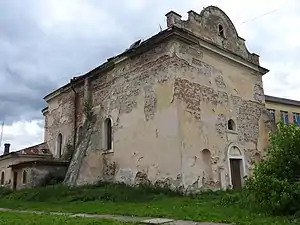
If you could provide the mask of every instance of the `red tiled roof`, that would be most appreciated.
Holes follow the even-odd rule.
[[[21,156],[25,155],[30,156],[47,157],[49,157],[48,158],[53,156],[48,147],[47,143],[46,142],[36,145],[32,146],[16,151],[9,152],[8,154],[4,154],[0,156],[0,158],[5,158],[8,156]]]
[[[16,151],[17,154],[24,155],[43,155],[47,156],[46,155],[50,156],[52,155],[50,151],[46,142],[43,143],[29,147],[27,147],[27,148]]]

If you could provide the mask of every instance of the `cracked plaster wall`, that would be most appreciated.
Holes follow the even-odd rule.
[[[21,163],[19,162],[31,161],[36,160],[41,158],[38,156],[29,156],[28,155],[24,156],[10,157],[10,156],[2,158],[0,161],[0,176],[3,171],[4,173],[4,186],[11,188],[13,187],[13,171],[11,167],[8,167],[11,165]]]
[[[52,154],[56,157],[58,157],[57,146],[57,138],[60,132],[62,135],[62,153],[63,155],[64,148],[68,143],[73,144],[74,115],[74,94],[72,90],[68,89],[56,97],[47,102],[48,106],[47,114],[46,112],[45,117],[45,135],[44,133],[45,140],[48,144],[50,150]],[[84,121],[83,106],[84,99],[83,101],[83,93],[84,93],[82,84],[75,88],[78,95],[77,104],[78,113],[77,114],[77,127],[81,126]]]
[[[199,46],[189,45],[178,40],[163,43],[140,55],[128,58],[117,64],[113,70],[93,76],[87,89],[91,91],[91,97],[93,105],[94,118],[89,128],[84,129],[82,142],[77,148],[66,178],[66,183],[79,185],[89,183],[94,183],[100,180],[120,182],[131,184],[149,183],[192,190],[207,188],[217,189],[229,186],[229,169],[227,161],[227,147],[234,142],[245,155],[246,173],[251,173],[254,160],[263,155],[267,142],[268,118],[264,110],[264,98],[261,76],[250,69],[228,60]],[[213,9],[197,15],[191,12],[188,21],[183,24],[195,33],[200,32],[204,37],[208,36],[212,42],[218,42],[216,34],[210,32],[209,25],[222,21],[225,29],[227,28],[227,42],[222,42],[224,48],[231,51],[249,61],[258,64],[258,58],[247,51],[243,39],[239,38],[230,20],[223,14]],[[48,132],[47,136],[50,148],[55,149],[56,138],[60,130],[66,139],[72,139],[72,93],[70,90],[49,103],[49,115],[47,119]],[[113,152],[105,152],[103,148],[103,121],[107,116],[113,119]],[[227,131],[227,123],[228,119],[234,119],[237,128],[236,132]],[[201,153],[203,149],[208,149],[211,157],[210,162],[204,164]],[[81,124],[85,116],[78,116]],[[196,20],[204,18],[200,25]]]
[[[78,171],[70,169],[74,177],[73,183],[79,185],[89,183],[94,183],[100,180],[123,182],[130,184],[149,183],[192,190],[207,188],[217,189],[229,185],[228,176],[229,167],[226,160],[227,148],[230,143],[235,143],[245,154],[247,172],[251,173],[252,161],[259,154],[263,156],[262,148],[265,128],[260,129],[258,124],[264,124],[264,119],[262,115],[264,104],[256,98],[255,85],[261,84],[261,77],[253,75],[249,69],[233,64],[194,46],[172,41],[165,45],[160,45],[144,55],[125,62],[106,74],[92,80],[91,86],[94,116],[93,129],[88,136],[88,144],[77,153],[84,153]],[[105,153],[102,147],[102,128],[104,119],[108,116],[113,119],[113,152]],[[202,149],[209,149],[211,156],[209,177],[206,173],[208,165],[203,163],[201,153]],[[237,128],[237,133],[231,133],[227,131],[226,127],[229,117],[235,121]],[[225,176],[221,185],[221,176]]]
[[[174,41],[159,45],[142,55],[127,60],[123,63],[119,65],[113,70],[91,81],[92,99],[94,107],[94,113],[97,117],[95,123],[96,131],[91,136],[91,142],[92,147],[87,151],[75,183],[79,184],[92,183],[100,180],[125,182],[129,184],[133,184],[149,182],[156,183],[163,183],[167,179],[171,182],[178,183],[178,177],[181,173],[181,161],[178,128],[178,122],[177,105],[173,103],[174,80],[174,76],[178,71],[178,67],[185,62],[174,55]],[[111,117],[113,122],[113,153],[106,153],[101,149],[102,143],[102,129],[104,118],[108,116]]]
[[[32,167],[28,167],[20,168],[12,170],[12,173],[17,171],[17,184],[16,189],[18,190],[26,188],[32,188],[41,185],[44,181],[45,178],[51,173],[51,174],[55,174],[58,176],[64,176],[67,170],[66,166],[34,166]],[[23,172],[26,171],[27,173],[26,177],[26,181],[27,182],[23,183]]]
[[[213,188],[218,189],[223,185],[228,186],[228,166],[226,161],[227,147],[232,141],[245,153],[247,170],[251,170],[251,160],[257,152],[263,155],[259,133],[264,131],[259,129],[259,123],[263,124],[261,114],[264,105],[258,100],[255,85],[261,84],[261,77],[253,75],[250,70],[232,63],[209,53],[202,49],[179,42],[172,42],[158,46],[144,55],[126,61],[109,72],[90,81],[94,114],[96,119],[88,136],[85,130],[83,141],[86,141],[85,147],[78,149],[78,154],[82,153],[81,160],[76,169],[69,168],[70,180],[75,184],[95,183],[100,180],[125,182],[129,184],[134,184],[144,182],[188,189]],[[71,92],[64,94],[66,100],[60,100],[60,104],[53,104],[48,110],[57,121],[48,118],[48,125],[53,131],[49,133],[51,146],[55,149],[56,135],[62,131],[65,137],[72,138],[72,99]],[[104,153],[102,146],[102,137],[103,121],[106,116],[110,116],[113,121],[113,153]],[[208,149],[211,153],[212,178],[208,179],[205,173],[205,166],[201,161],[201,153],[202,149]],[[238,134],[227,132],[226,126],[230,117],[236,122]],[[226,184],[221,184],[221,174],[225,174],[225,180]],[[64,108],[69,109],[69,116],[64,117]]]
[[[229,169],[227,161],[227,148],[232,143],[239,147],[245,156],[246,174],[250,174],[253,166],[252,160],[256,152],[263,156],[266,145],[267,134],[265,122],[267,119],[263,113],[265,108],[264,103],[264,96],[262,90],[261,76],[256,75],[249,69],[240,65],[231,63],[231,62],[199,48],[190,46],[182,43],[178,47],[179,58],[185,59],[188,64],[182,68],[180,73],[176,74],[175,85],[175,95],[179,105],[180,130],[182,142],[182,155],[185,187],[191,185],[194,181],[198,180],[197,184],[194,184],[194,188],[208,187],[217,189],[225,186],[229,186]],[[201,160],[201,150],[208,149],[211,153],[211,159],[210,161],[213,171],[211,179],[203,180],[205,172],[203,166],[199,163],[189,163],[195,159]],[[233,119],[237,128],[236,132],[227,131],[227,120]],[[224,180],[226,184],[221,184],[221,180],[220,176],[225,176]],[[187,50],[192,48],[195,50]],[[190,54],[194,52],[198,54]]]

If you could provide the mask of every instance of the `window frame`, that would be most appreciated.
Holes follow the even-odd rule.
[[[300,113],[296,112],[291,113],[293,114],[293,123],[298,126],[300,126]]]
[[[114,152],[113,134],[113,121],[111,117],[110,116],[106,116],[103,122],[103,126],[102,145],[103,153],[110,153]],[[110,125],[109,127],[107,126]]]
[[[289,118],[289,114],[288,111],[281,110],[280,112],[281,118],[281,119],[283,122],[283,123],[287,125],[290,124]]]
[[[275,123],[276,119],[276,111],[277,110],[273,109],[268,108],[267,110],[270,114],[272,117],[272,121],[274,121]]]

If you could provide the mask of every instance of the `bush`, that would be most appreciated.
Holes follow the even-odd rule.
[[[59,173],[55,173],[53,172],[46,175],[46,176],[41,183],[40,186],[48,186],[57,184],[61,184],[64,180],[64,174]]]
[[[0,187],[0,197],[4,197],[12,193],[13,192],[12,189],[4,187]]]
[[[246,180],[245,192],[248,206],[260,210],[277,215],[288,215],[295,214],[300,208],[300,184],[299,180],[300,176],[300,128],[294,125],[285,125],[282,123],[278,123],[278,129],[270,136],[270,147],[269,147],[266,159],[255,167],[253,176]]]

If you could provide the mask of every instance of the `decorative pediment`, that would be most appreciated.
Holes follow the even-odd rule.
[[[168,27],[176,26],[187,30],[207,41],[212,43],[241,57],[252,63],[259,65],[259,56],[254,53],[250,53],[246,47],[244,39],[238,36],[238,34],[234,25],[230,19],[222,10],[217,7],[213,6],[208,6],[202,10],[199,14],[193,11],[188,11],[188,20],[181,20],[181,15],[178,14],[172,11],[166,14]]]

